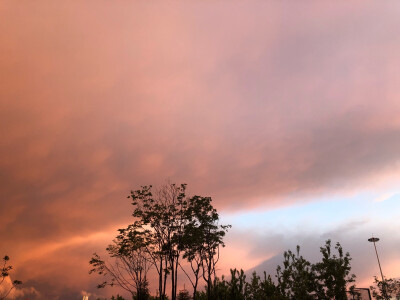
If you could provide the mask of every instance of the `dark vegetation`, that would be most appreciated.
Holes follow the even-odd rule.
[[[220,255],[220,248],[224,246],[223,238],[231,225],[219,225],[219,216],[210,197],[195,196],[191,197],[186,196],[186,185],[167,184],[153,194],[152,186],[145,186],[138,190],[132,191],[129,197],[133,206],[133,223],[126,228],[119,229],[119,234],[106,249],[110,259],[104,260],[95,253],[90,261],[92,268],[90,272],[102,275],[105,280],[99,284],[98,288],[108,286],[117,286],[130,293],[134,300],[170,299],[175,300],[306,300],[311,299],[334,300],[360,299],[354,284],[356,275],[351,274],[351,258],[348,252],[344,252],[342,246],[337,242],[334,246],[329,239],[320,249],[321,260],[315,263],[309,261],[300,254],[299,245],[294,252],[290,250],[284,252],[282,265],[278,266],[273,277],[265,273],[261,276],[254,272],[248,279],[243,270],[231,269],[230,279],[216,277],[216,268]],[[371,287],[375,299],[386,299],[385,293],[400,296],[400,286],[399,281],[389,279],[384,284],[375,278],[376,287]],[[158,275],[156,296],[151,296],[149,292],[148,273],[151,269]],[[185,274],[191,285],[191,292],[185,289],[178,292],[178,273]],[[171,298],[166,295],[166,284],[170,284]],[[118,294],[113,300],[124,300]],[[203,291],[198,290],[202,283],[205,287]]]
[[[186,185],[167,184],[153,195],[151,186],[144,186],[140,190],[132,191],[129,197],[132,201],[134,222],[126,228],[119,230],[119,234],[107,250],[114,262],[108,263],[95,253],[90,262],[93,267],[91,271],[105,276],[107,280],[99,284],[99,289],[108,285],[120,287],[131,294],[134,299],[142,300],[149,299],[149,294],[147,274],[151,267],[158,273],[158,288],[157,299],[165,300],[167,280],[169,279],[171,284],[171,300],[177,300],[178,272],[183,272],[189,279],[193,287],[193,298],[196,298],[199,281],[203,279],[206,284],[208,299],[211,299],[211,293],[216,277],[216,268],[219,258],[220,247],[224,247],[223,238],[230,225],[220,225],[218,213],[211,203],[211,197],[194,196],[190,198],[186,196]],[[182,262],[189,263],[190,271],[183,270]]]
[[[13,269],[11,265],[9,265],[9,258],[7,255],[3,257],[2,262],[3,260],[2,265],[0,271],[1,272],[0,279],[0,300],[6,299],[6,298],[16,286],[22,284],[22,282],[18,280],[16,280],[8,282],[7,279],[9,279],[11,269],[12,270]]]
[[[370,286],[370,288],[372,292],[373,297],[375,297],[375,299],[380,300],[393,299],[400,300],[400,280],[391,278],[384,281],[380,281],[375,275],[374,280],[374,286]]]

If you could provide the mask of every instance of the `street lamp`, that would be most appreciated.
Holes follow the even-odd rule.
[[[375,243],[379,241],[379,238],[373,237],[372,237],[368,239],[368,241],[373,243],[374,245],[375,250],[379,267],[382,279],[382,289],[383,295],[385,299],[388,299],[386,292],[386,284],[381,267],[377,250],[376,245]]]

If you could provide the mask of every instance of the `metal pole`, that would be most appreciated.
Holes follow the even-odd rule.
[[[369,242],[373,242],[375,250],[378,263],[381,275],[382,281],[382,289],[383,295],[385,299],[389,299],[386,292],[386,282],[384,278],[380,262],[376,246],[376,242],[380,241],[379,240],[379,238],[371,237],[373,238],[368,239]]]
[[[382,271],[380,262],[377,250],[375,241],[373,242],[377,258],[378,263],[380,270],[382,281],[382,282],[386,281],[384,279],[383,273]]]

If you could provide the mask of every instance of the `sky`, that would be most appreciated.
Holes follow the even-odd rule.
[[[98,291],[95,286],[102,279],[88,274],[90,254],[102,251],[115,236],[116,230],[132,222],[131,206],[126,198],[130,191],[144,185],[159,186],[165,182],[188,183],[188,193],[211,196],[224,224],[231,224],[220,264],[220,274],[226,274],[230,267],[273,271],[284,251],[300,245],[304,256],[311,260],[319,260],[319,248],[328,239],[339,243],[353,256],[352,265],[359,287],[368,287],[379,272],[373,248],[366,240],[373,235],[379,237],[378,247],[384,275],[399,278],[400,141],[400,3],[396,1],[375,2],[367,1],[328,2],[316,1],[158,1],[64,1],[0,1],[0,255],[9,254],[14,270],[11,277],[25,283],[11,295],[15,299],[81,299],[86,292],[91,298],[116,294],[118,290]]]

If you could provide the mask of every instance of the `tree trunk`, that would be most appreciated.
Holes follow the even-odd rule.
[[[211,300],[211,272],[212,274],[211,269],[211,259],[208,266],[207,274],[208,272],[207,288],[208,300]]]
[[[179,257],[176,258],[175,267],[175,285],[174,289],[175,293],[175,300],[177,297],[177,286],[178,278],[177,280],[178,271],[178,267]]]
[[[176,300],[175,283],[175,270],[174,263],[173,259],[172,262],[170,257],[171,274],[171,300]]]
[[[197,287],[198,283],[198,275],[196,275],[195,283],[193,287],[193,300],[196,300]]]
[[[165,299],[163,297],[163,283],[162,281],[163,271],[162,256],[160,260],[159,278],[159,299],[161,300]]]
[[[166,269],[164,273],[164,277],[163,292],[163,297],[162,299],[164,300],[165,299],[166,285],[167,278],[167,274]]]

